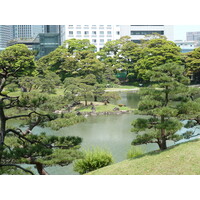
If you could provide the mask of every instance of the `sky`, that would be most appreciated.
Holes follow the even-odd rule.
[[[174,40],[186,40],[186,32],[200,32],[200,25],[174,25]]]

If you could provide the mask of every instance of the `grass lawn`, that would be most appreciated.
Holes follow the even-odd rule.
[[[159,152],[152,152],[144,155],[140,157],[123,161],[97,170],[92,172],[88,173],[88,175],[200,175],[200,139],[195,140],[175,146],[162,152],[158,151]]]

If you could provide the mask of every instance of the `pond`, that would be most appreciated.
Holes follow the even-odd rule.
[[[49,134],[53,134],[61,136],[79,136],[83,138],[83,141],[81,145],[81,149],[87,149],[93,147],[98,147],[103,148],[111,152],[114,158],[114,162],[119,162],[125,160],[128,150],[130,149],[132,140],[137,136],[131,130],[132,126],[131,125],[132,121],[139,117],[139,115],[135,115],[132,113],[130,114],[115,115],[103,116],[94,116],[88,117],[86,122],[81,123],[68,127],[63,128],[58,131],[53,131],[49,129],[35,128],[34,131],[39,132],[44,131]],[[120,100],[113,103],[118,104],[124,104],[130,107],[135,108],[137,107],[139,100],[139,95],[135,92],[120,92],[121,98]],[[58,166],[45,168],[51,174],[79,174],[75,172],[74,173],[72,165],[64,167],[60,167]],[[142,149],[146,152],[158,149],[158,146],[155,144],[149,144],[147,145],[142,145]]]
[[[68,127],[63,128],[58,131],[53,131],[49,129],[45,128],[45,130],[40,128],[34,129],[35,132],[39,132],[44,131],[49,134],[53,134],[61,136],[79,136],[83,138],[83,141],[81,145],[81,149],[87,149],[93,147],[98,147],[103,148],[111,152],[114,158],[114,162],[119,162],[125,160],[128,150],[130,149],[132,140],[136,137],[136,133],[131,132],[132,125],[131,127],[131,122],[141,116],[132,113],[130,114],[115,115],[101,116],[94,116],[88,117],[86,122],[81,123]],[[121,100],[114,103],[119,104],[124,104],[128,106],[136,109],[139,101],[139,97],[138,93],[134,92],[120,92]],[[49,167],[45,169],[51,174],[61,175],[68,174],[79,174],[75,172],[74,173],[72,164],[65,167],[55,166],[57,167]],[[148,144],[146,145],[140,145],[144,152],[154,151],[158,149],[158,144]],[[173,145],[175,142],[168,142],[168,146]]]

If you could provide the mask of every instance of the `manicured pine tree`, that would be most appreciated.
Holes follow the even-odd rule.
[[[174,63],[166,63],[166,64],[155,67],[148,73],[150,80],[151,86],[148,87],[141,90],[141,98],[138,109],[140,114],[149,116],[145,118],[138,118],[132,123],[133,127],[132,131],[138,133],[142,131],[145,133],[141,134],[138,134],[135,140],[133,140],[132,145],[136,145],[152,143],[157,143],[160,149],[163,150],[167,149],[167,140],[171,140],[176,141],[182,138],[175,133],[180,130],[183,125],[179,118],[180,110],[180,106],[184,100],[182,97],[184,93],[188,91],[188,87],[185,85],[189,84],[189,79],[184,75],[185,71],[184,67]]]

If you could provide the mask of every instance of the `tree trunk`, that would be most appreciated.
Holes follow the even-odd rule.
[[[162,139],[162,141],[158,143],[158,145],[160,149],[160,150],[164,150],[167,149],[166,140],[164,139]]]
[[[94,101],[97,102],[97,96],[94,96]]]
[[[35,163],[36,165],[37,170],[40,175],[49,175],[44,169],[42,164],[37,162]]]
[[[85,98],[85,106],[87,106],[87,100]]]
[[[35,164],[38,172],[40,175],[50,175],[44,170],[43,165],[43,164],[36,161],[35,160],[35,159],[31,157],[28,159],[30,162],[30,164]]]
[[[3,144],[4,142],[6,127],[6,119],[3,108],[1,106],[0,109],[0,127],[1,125],[0,130],[0,144]]]
[[[168,86],[166,86],[165,91],[166,89],[165,98],[165,106],[167,106],[169,101],[169,97]]]
[[[161,128],[161,135],[160,142],[158,143],[160,150],[164,150],[167,149],[166,140],[165,135],[165,131],[167,131],[163,128]],[[162,125],[165,121],[165,119],[163,115],[161,117],[161,123]]]

